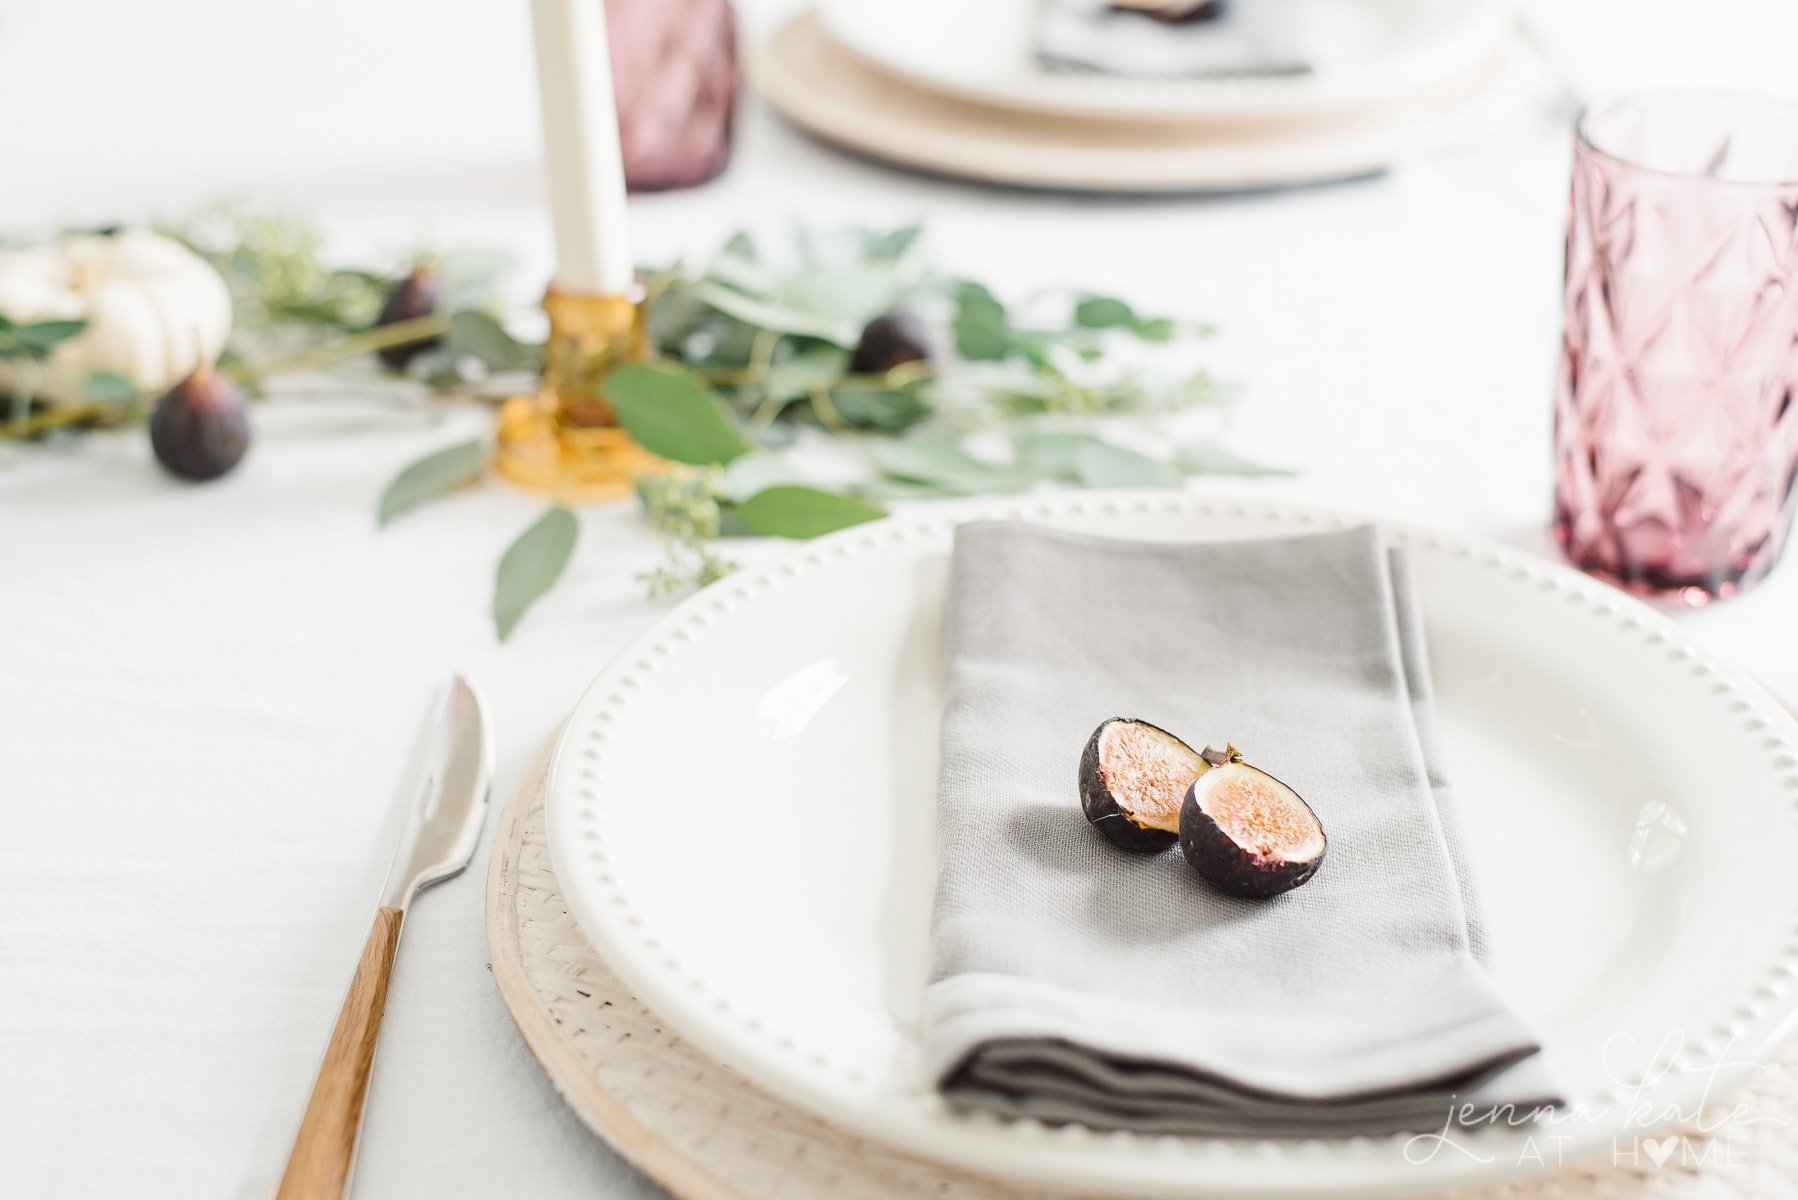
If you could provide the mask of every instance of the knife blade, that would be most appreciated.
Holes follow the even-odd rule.
[[[461,872],[473,854],[484,819],[491,786],[492,742],[482,703],[470,682],[458,675],[452,681],[425,743],[424,757],[408,794],[409,814],[379,900],[380,907],[405,910],[417,890]]]
[[[491,789],[492,736],[479,695],[465,678],[455,676],[421,744],[417,768],[402,796],[407,816],[379,901],[373,924],[340,1011],[284,1171],[274,1193],[276,1200],[333,1200],[344,1195],[353,1159],[389,982],[406,911],[417,890],[461,872],[477,845]]]

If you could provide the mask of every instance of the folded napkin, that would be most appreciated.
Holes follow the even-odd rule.
[[[1233,0],[1220,16],[1210,20],[1181,23],[1165,23],[1141,12],[1116,9],[1106,0],[1040,0],[1036,25],[1036,48],[1039,62],[1052,69],[1086,70],[1137,77],[1194,78],[1240,75],[1299,74],[1311,71],[1315,56],[1312,33],[1317,27],[1311,10],[1319,0]]]
[[[1436,750],[1423,642],[1403,558],[1368,528],[1288,539],[1183,545],[1124,542],[1006,522],[965,525],[956,538],[939,812],[941,856],[922,1035],[927,1071],[952,1102],[1011,1115],[1169,1133],[1327,1134],[1441,1128],[1454,1102],[1527,1108],[1555,1104],[1558,1090],[1531,1030],[1506,1004],[1485,969],[1486,937]],[[1314,879],[1274,900],[1238,900],[1211,890],[1175,849],[1149,856],[1115,848],[1086,824],[1076,795],[1076,763],[1092,729],[1109,716],[1143,718],[1201,746],[1232,741],[1250,762],[1295,788],[1317,812],[1330,844]]]

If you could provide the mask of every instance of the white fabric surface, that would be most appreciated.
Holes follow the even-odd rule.
[[[388,801],[429,689],[452,668],[472,672],[493,704],[502,790],[611,650],[660,612],[630,580],[656,553],[628,506],[590,511],[569,579],[499,648],[486,615],[493,561],[539,505],[497,484],[434,507],[381,534],[372,525],[374,499],[396,466],[466,430],[391,419],[350,437],[337,426],[371,423],[359,410],[294,404],[258,413],[258,441],[243,469],[213,487],[185,488],[155,473],[139,436],[94,439],[69,456],[0,453],[0,1196],[261,1197],[278,1167],[367,924],[392,833]],[[1215,366],[1247,387],[1234,444],[1306,469],[1300,479],[1211,487],[1334,504],[1543,547],[1567,145],[1564,131],[1525,122],[1499,141],[1360,184],[1258,197],[1130,202],[1025,196],[914,178],[838,156],[780,127],[749,104],[732,172],[712,188],[638,201],[635,228],[646,260],[703,250],[740,222],[929,219],[943,259],[1010,289],[1074,283],[1222,322]],[[531,293],[548,268],[524,6],[330,0],[301,14],[276,5],[0,0],[0,95],[21,118],[8,128],[0,230],[174,210],[227,188],[253,185],[319,211],[348,247],[392,251],[423,238],[509,245],[524,255],[520,295]],[[482,849],[470,873],[421,897],[404,933],[356,1182],[363,1197],[636,1196],[647,1193],[566,1113],[513,1031],[484,966]],[[1580,2],[1548,7],[1607,82],[1703,78],[1791,94],[1789,5]],[[1758,593],[1686,619],[1696,636],[1798,695],[1798,567],[1788,564]],[[746,3],[754,22],[789,3]],[[429,96],[434,116],[399,118]]]

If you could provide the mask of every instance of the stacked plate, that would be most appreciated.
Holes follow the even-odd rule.
[[[1767,1059],[1794,1014],[1798,965],[1798,723],[1748,678],[1689,642],[1665,616],[1589,578],[1511,550],[1408,526],[1385,526],[1386,537],[1410,550],[1425,614],[1445,745],[1500,959],[1500,988],[1536,1026],[1567,1080],[1575,1110],[1548,1130],[1484,1128],[1438,1153],[1405,1137],[1301,1140],[1150,1137],[966,1117],[943,1104],[920,1069],[916,1011],[926,981],[946,580],[954,524],[976,516],[1021,519],[1129,538],[1203,541],[1347,527],[1360,519],[1320,510],[1157,492],[1062,495],[983,502],[888,520],[815,542],[784,562],[735,575],[678,607],[604,669],[564,726],[542,792],[555,892],[538,924],[556,982],[523,999],[502,961],[519,943],[519,912],[496,902],[495,969],[524,1031],[572,1101],[605,1069],[544,1047],[647,1004],[620,1055],[663,1049],[677,1033],[684,1058],[650,1064],[634,1086],[671,1092],[689,1124],[751,1085],[763,1105],[806,1116],[788,1151],[835,1146],[837,1163],[905,1161],[989,1184],[968,1196],[1049,1187],[1125,1196],[1395,1197],[1626,1153],[1657,1137],[1650,1150],[1724,1170],[1728,1159],[1671,1137]],[[733,1138],[748,1161],[774,1154],[774,1133],[721,1118],[693,1156],[724,1155]],[[516,853],[495,853],[497,894],[517,885]],[[534,1036],[528,1009],[566,1006]],[[1730,1138],[1746,1131],[1713,1117],[1705,1135]],[[844,1183],[842,1195],[887,1192]]]
[[[1502,0],[1277,0],[1309,28],[1310,70],[1172,78],[1044,68],[1035,53],[1036,0],[912,0],[905,4],[831,0],[791,19],[763,42],[754,62],[757,85],[773,106],[800,127],[851,150],[921,170],[1006,184],[1090,191],[1145,192],[1238,189],[1314,182],[1371,173],[1407,155],[1474,138],[1513,112],[1535,82],[1527,55],[1513,46],[1511,15]]]

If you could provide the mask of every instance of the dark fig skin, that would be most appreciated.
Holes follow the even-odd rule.
[[[865,326],[851,358],[850,371],[857,374],[884,374],[908,362],[933,361],[936,356],[935,336],[924,321],[910,312],[896,310],[874,317]]]
[[[1144,13],[1165,24],[1195,24],[1213,21],[1223,17],[1230,0],[1212,0],[1195,8],[1184,9],[1148,10]]]
[[[434,315],[441,301],[441,284],[436,272],[426,265],[418,265],[388,293],[375,323],[377,328]],[[441,343],[441,337],[434,336],[383,347],[376,354],[384,365],[396,371],[403,370],[416,355]]]
[[[246,454],[250,438],[244,394],[232,380],[208,367],[201,367],[164,394],[158,401],[150,419],[150,441],[156,457],[170,473],[190,481],[208,481],[231,471]]]
[[[1181,810],[1178,834],[1182,853],[1189,865],[1212,885],[1227,894],[1248,899],[1269,899],[1298,887],[1316,875],[1328,850],[1328,838],[1318,826],[1325,845],[1314,860],[1260,864],[1240,846],[1199,806],[1196,782],[1188,788]]]
[[[1101,723],[1088,740],[1081,756],[1078,771],[1078,783],[1083,811],[1089,823],[1115,845],[1134,852],[1151,853],[1164,850],[1179,840],[1179,833],[1149,828],[1139,825],[1121,809],[1105,784],[1100,772],[1100,745],[1106,731],[1113,723],[1124,722],[1143,726],[1178,742],[1178,738],[1146,722],[1125,718],[1111,718]]]

